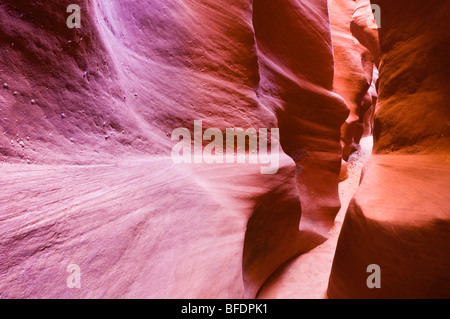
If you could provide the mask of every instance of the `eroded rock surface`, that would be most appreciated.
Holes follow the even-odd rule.
[[[365,169],[360,187],[350,205],[339,240],[328,287],[328,296],[334,298],[448,298],[450,294],[448,270],[450,266],[450,198],[448,194],[450,175],[449,103],[446,96],[450,86],[447,58],[450,52],[448,27],[450,8],[448,3],[435,3],[419,1],[393,1],[376,0],[382,11],[382,26],[380,33],[381,64],[380,68],[379,95],[374,130],[375,152]],[[381,268],[380,288],[369,289],[366,281],[370,274],[365,271],[373,263]]]
[[[344,100],[333,91],[333,55],[327,1],[221,1],[78,1],[82,11],[81,29],[68,29],[66,1],[4,1],[0,7],[0,40],[1,82],[8,83],[0,90],[1,174],[0,296],[8,298],[35,297],[82,297],[227,298],[254,297],[265,280],[285,261],[323,242],[339,208],[338,181],[341,160],[340,128],[349,113]],[[193,130],[194,120],[203,120],[203,128],[280,128],[282,153],[279,173],[261,176],[258,165],[176,165],[170,160],[172,130],[183,127]],[[68,289],[66,267],[71,264],[80,265],[82,289]]]
[[[373,29],[369,23],[369,18],[371,14],[370,1],[336,0],[329,0],[329,6],[335,66],[334,71],[334,92],[343,97],[350,111],[349,115],[342,127],[341,137],[343,153],[343,159],[347,161],[351,153],[358,149],[361,138],[370,134],[371,114],[374,108],[373,97],[377,95],[368,89],[375,86],[379,55],[376,51],[371,50],[372,41],[377,41],[377,28]]]

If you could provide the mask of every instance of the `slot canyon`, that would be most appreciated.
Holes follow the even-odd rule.
[[[0,298],[115,299],[317,299],[450,298],[450,103],[446,96],[450,91],[450,1],[394,0],[176,0],[156,1],[122,0],[78,0],[79,12],[68,10],[71,0],[0,0]],[[371,288],[369,267],[375,265],[379,268],[379,284]],[[71,268],[79,271],[78,288],[70,287]],[[274,172],[264,173],[263,166],[276,165]],[[78,12],[80,20],[73,26],[68,22]],[[234,160],[235,151],[244,155],[245,161]],[[197,155],[185,157],[187,148]]]

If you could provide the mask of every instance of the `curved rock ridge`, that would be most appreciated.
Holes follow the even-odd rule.
[[[261,104],[270,109],[277,117],[283,151],[293,159],[296,165],[296,186],[301,208],[300,233],[295,237],[287,238],[288,230],[295,226],[278,228],[282,237],[286,239],[286,245],[283,249],[283,254],[287,256],[292,250],[292,243],[300,242],[301,252],[305,252],[326,239],[340,206],[337,181],[340,169],[341,153],[339,138],[339,130],[349,112],[342,98],[333,92],[333,65],[332,46],[327,5],[327,1],[277,1],[263,0],[253,2],[253,25],[255,34],[260,80],[257,92]],[[278,240],[260,230],[281,224],[285,219],[271,210],[272,203],[262,207],[254,214],[249,222],[244,253],[244,279],[248,282],[257,282],[259,287],[279,267],[275,253],[267,253],[266,250],[276,245]],[[265,196],[264,202],[271,197]],[[252,295],[258,291],[254,288]],[[259,234],[255,234],[256,226]]]
[[[448,279],[450,240],[450,198],[448,194],[450,175],[450,150],[449,127],[450,110],[447,98],[450,82],[447,57],[450,53],[449,15],[450,4],[418,1],[392,1],[376,0],[372,2],[380,6],[382,18],[381,28],[379,33],[381,57],[379,81],[379,95],[374,123],[375,151],[364,170],[360,187],[351,203],[342,228],[328,286],[328,296],[332,298],[450,298],[450,283]],[[378,265],[378,272],[369,269],[369,265]],[[378,281],[377,287],[371,286]]]
[[[333,92],[334,63],[327,1],[266,0],[214,1],[79,1],[82,16],[80,29],[66,27],[66,1],[19,1],[5,0],[0,7],[0,53],[1,63],[0,126],[1,184],[0,227],[0,296],[4,298],[116,298],[125,297],[156,298],[227,298],[254,297],[263,283],[283,263],[323,242],[339,208],[338,179],[341,161],[340,128],[349,114],[343,98]],[[202,120],[204,128],[279,128],[281,148],[279,172],[274,175],[261,175],[258,164],[174,164],[169,156],[174,143],[171,134],[176,127],[194,130],[194,120]],[[71,289],[66,285],[71,265],[78,265],[81,272],[81,289]]]
[[[375,82],[379,56],[373,48],[372,42],[377,40],[377,30],[370,27],[369,18],[372,13],[369,0],[355,2],[351,0],[330,0],[329,4],[334,58],[334,92],[343,97],[350,111],[349,115],[342,127],[341,138],[343,153],[343,159],[347,161],[351,153],[358,149],[361,137],[371,134],[370,130],[371,122],[371,115],[374,108],[373,98],[376,94],[370,89]]]
[[[380,63],[379,31],[382,26],[383,16],[384,15],[381,11],[379,16],[380,20],[378,23],[375,19],[376,14],[375,13],[370,0],[356,0],[353,14],[350,26],[351,33],[363,46],[369,50],[373,59],[375,66],[378,67]]]

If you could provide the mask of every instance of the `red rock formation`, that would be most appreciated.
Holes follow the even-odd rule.
[[[450,4],[419,1],[394,1],[375,0],[381,9],[382,22],[380,34],[381,65],[380,69],[379,94],[374,130],[375,138],[375,152],[365,169],[361,185],[350,206],[340,236],[328,288],[328,296],[333,298],[450,298],[449,274],[450,260],[448,253],[450,249],[450,202],[448,194],[450,175],[449,111],[447,93],[450,87],[447,59],[450,53],[449,20]],[[370,264],[379,264],[381,271],[380,281],[381,288],[369,289],[365,282],[370,274],[365,271]]]
[[[380,52],[378,34],[378,27],[382,26],[381,21],[375,21],[375,16],[369,0],[356,0],[353,14],[352,19],[350,25],[350,29],[352,34],[363,46],[369,50],[373,59],[375,66],[379,66],[380,60]],[[378,26],[377,23],[381,24]]]
[[[0,7],[0,39],[1,81],[8,84],[1,90],[0,153],[4,162],[1,166],[0,237],[0,296],[7,298],[36,297],[76,297],[225,298],[254,297],[264,281],[285,261],[323,242],[339,208],[337,188],[341,157],[339,137],[341,126],[348,114],[344,101],[333,92],[333,59],[327,1],[225,1],[79,1],[82,14],[81,29],[69,29],[66,25],[66,2],[58,0],[29,2],[5,0]],[[174,165],[169,157],[173,144],[170,134],[175,128],[186,127],[192,131],[194,120],[203,120],[204,128],[280,128],[283,153],[279,174],[261,176],[258,165]],[[68,289],[66,267],[70,264],[80,265],[82,289]]]
[[[304,252],[325,239],[340,206],[337,188],[337,179],[340,168],[341,155],[339,141],[339,129],[348,112],[342,98],[332,93],[333,64],[327,5],[326,1],[304,1],[300,3],[288,0],[278,1],[263,0],[253,2],[253,19],[259,63],[260,81],[258,92],[261,104],[272,110],[277,116],[283,150],[296,162],[296,184],[301,206],[300,234],[295,237],[287,238],[286,226],[278,228],[282,237],[286,239],[283,256],[293,249],[285,249],[298,241]],[[249,282],[263,283],[276,269],[277,253],[267,253],[267,249],[273,247],[277,240],[261,230],[270,228],[281,223],[279,214],[275,214],[275,207],[271,204],[262,207],[251,217],[244,255],[244,279]],[[270,201],[270,197],[265,196],[264,201]],[[254,227],[258,229],[256,235]]]
[[[343,160],[348,160],[350,154],[358,148],[359,141],[364,131],[367,131],[365,123],[370,121],[370,109],[372,106],[372,99],[371,95],[368,91],[373,80],[373,76],[374,62],[378,59],[371,52],[370,47],[364,47],[372,43],[365,38],[372,40],[372,29],[367,27],[363,28],[361,25],[367,24],[368,18],[371,13],[370,6],[370,2],[367,0],[356,3],[352,0],[330,0],[329,5],[335,66],[334,81],[334,91],[338,94],[343,97],[350,111],[350,113],[342,128],[342,136]],[[368,36],[365,36],[367,32],[370,32]]]

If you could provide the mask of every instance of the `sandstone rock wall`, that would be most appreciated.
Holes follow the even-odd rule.
[[[183,1],[80,1],[82,16],[81,29],[67,29],[66,1],[5,1],[0,5],[0,41],[1,81],[8,84],[1,89],[0,152],[2,161],[1,238],[0,296],[8,298],[33,297],[84,297],[225,298],[254,297],[262,283],[285,261],[323,242],[339,208],[337,185],[341,159],[340,128],[348,114],[344,100],[333,91],[334,64],[327,1]],[[193,120],[203,120],[203,128],[280,128],[282,153],[279,174],[263,177],[256,165],[174,165],[170,159],[171,133],[175,128],[185,127],[193,131]],[[82,270],[83,289],[66,290],[66,267],[73,262]]]
[[[450,176],[449,129],[450,107],[446,97],[450,84],[447,58],[450,52],[449,31],[450,8],[448,2],[394,1],[374,0],[381,8],[380,48],[381,52],[379,95],[374,125],[375,153],[366,166],[360,187],[350,205],[340,236],[329,283],[328,296],[334,298],[448,298],[450,294],[448,271],[450,264],[448,253],[450,249],[450,202],[448,194]],[[370,274],[365,271],[372,263],[381,267],[381,288],[368,289],[366,281]]]

